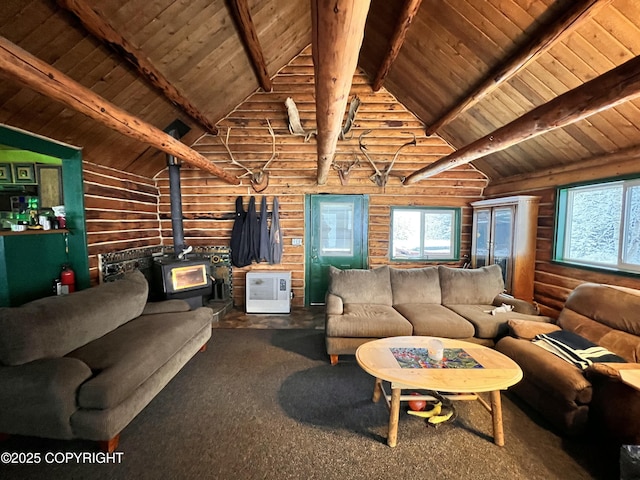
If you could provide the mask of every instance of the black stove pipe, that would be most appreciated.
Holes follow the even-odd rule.
[[[173,155],[167,154],[167,162],[169,174],[170,192],[171,218],[174,249],[174,253],[177,257],[186,247],[184,238],[183,215],[181,196],[180,167],[181,167],[180,161]],[[175,138],[179,138],[177,130],[173,129],[167,133]]]

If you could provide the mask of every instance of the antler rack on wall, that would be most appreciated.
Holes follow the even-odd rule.
[[[232,127],[227,128],[225,139],[220,138],[221,142],[229,154],[232,164],[236,165],[247,171],[243,174],[238,176],[237,178],[242,178],[249,175],[252,187],[258,193],[263,191],[267,188],[269,181],[269,173],[267,170],[270,163],[274,160],[277,155],[276,150],[276,141],[275,134],[268,119],[266,119],[267,124],[272,140],[272,155],[260,169],[259,171],[255,172],[236,160],[235,159],[229,147],[229,135]]]
[[[371,130],[367,130],[360,134],[359,139],[359,147],[363,154],[371,164],[376,172],[368,178],[381,187],[385,187],[391,173],[392,169],[402,149],[410,145],[417,146],[416,135],[412,133],[413,139],[410,141],[405,143],[399,147],[390,163],[382,170],[379,169],[367,153],[367,147],[363,142],[363,138],[371,132]],[[405,178],[399,175],[398,175],[394,175],[403,180]]]

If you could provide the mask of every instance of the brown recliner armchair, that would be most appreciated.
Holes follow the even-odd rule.
[[[569,296],[556,322],[557,328],[573,332],[607,349],[625,359],[629,363],[611,364],[594,364],[583,370],[532,343],[531,339],[538,333],[548,333],[549,325],[531,324],[527,322],[510,322],[511,335],[500,340],[495,348],[513,359],[522,367],[524,376],[522,381],[510,389],[546,417],[556,428],[567,434],[577,434],[585,432],[590,426],[607,437],[622,443],[640,443],[640,390],[624,382],[619,372],[624,369],[640,369],[640,291],[603,284],[586,283],[577,287]]]

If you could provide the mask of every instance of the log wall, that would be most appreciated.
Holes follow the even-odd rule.
[[[550,183],[566,184],[610,178],[622,174],[627,175],[640,174],[640,165],[636,158],[623,160],[604,157],[583,162],[582,168],[559,168],[549,172],[545,175],[540,174],[502,180],[488,186],[484,193],[488,196],[493,197],[521,194],[541,196],[538,222],[534,294],[534,300],[539,304],[542,314],[557,317],[571,291],[581,283],[590,282],[609,284],[640,289],[640,277],[572,267],[552,262],[554,242],[556,199],[556,186]]]
[[[161,241],[157,209],[158,191],[152,179],[139,176],[84,161],[83,168],[86,220],[91,284],[98,284],[98,254],[112,252],[131,248],[160,245]]]
[[[369,196],[369,266],[374,267],[389,263],[390,223],[390,206],[451,206],[463,208],[461,254],[469,255],[472,215],[469,203],[480,199],[488,179],[469,164],[441,174],[412,186],[403,186],[399,178],[392,176],[384,188],[376,185],[370,178],[375,170],[358,149],[358,135],[371,129],[365,140],[369,154],[379,170],[386,168],[399,147],[416,135],[418,145],[403,148],[391,172],[404,176],[452,151],[451,147],[438,136],[424,137],[424,124],[384,89],[374,94],[363,72],[356,72],[350,95],[358,95],[362,102],[351,134],[338,142],[335,164],[344,166],[357,159],[360,164],[352,169],[346,186],[341,184],[337,170],[331,169],[326,185],[318,186],[316,179],[317,155],[315,137],[308,141],[289,132],[287,111],[284,101],[291,96],[298,107],[303,128],[307,131],[315,130],[315,114],[313,68],[310,50],[306,49],[273,78],[273,92],[255,92],[218,124],[219,137],[205,135],[194,143],[193,148],[226,170],[240,176],[247,172],[240,167],[230,165],[229,155],[221,142],[229,129],[228,145],[236,161],[257,172],[272,155],[272,141],[267,125],[267,118],[275,131],[277,156],[268,167],[269,185],[261,194],[253,190],[247,177],[243,177],[241,187],[230,186],[204,172],[185,166],[181,168],[185,237],[188,245],[229,245],[236,197],[243,196],[245,210],[251,195],[255,195],[258,209],[263,194],[267,196],[270,212],[274,195],[278,197],[280,204],[280,224],[284,237],[283,259],[281,265],[255,264],[248,267],[233,269],[234,301],[236,305],[244,305],[246,271],[258,269],[291,270],[295,305],[304,305],[305,246],[292,246],[292,238],[305,238],[304,195],[322,193],[345,194],[365,194]],[[159,208],[162,238],[166,244],[172,243],[171,232],[168,174],[166,170],[155,176],[160,196]],[[426,264],[393,262],[396,267],[419,266]]]

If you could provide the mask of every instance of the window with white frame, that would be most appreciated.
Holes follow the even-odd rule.
[[[391,214],[391,260],[401,261],[458,260],[460,253],[460,228],[461,216],[459,208],[392,207]]]
[[[640,273],[640,179],[632,179],[564,188],[558,189],[558,216],[556,242],[553,260],[593,267]]]

